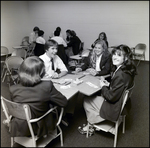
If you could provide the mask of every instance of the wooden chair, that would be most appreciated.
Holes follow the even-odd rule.
[[[145,54],[146,48],[146,44],[142,43],[138,43],[136,46],[131,48],[131,51],[132,49],[134,59],[135,59],[139,60],[137,64],[137,66],[138,66],[142,58],[144,58],[145,61]]]
[[[1,97],[1,102],[2,108],[6,117],[7,122],[10,124],[11,118],[14,117],[25,120],[27,121],[28,125],[31,135],[31,137],[11,137],[11,146],[12,148],[15,142],[25,147],[44,147],[48,144],[54,139],[59,136],[60,136],[61,146],[63,146],[63,136],[62,131],[59,125],[61,121],[64,109],[62,107],[60,113],[58,116],[57,107],[55,106],[46,112],[45,114],[38,118],[32,119],[31,118],[31,113],[30,106],[26,104],[22,104],[13,102],[9,100],[8,100],[2,96]],[[50,113],[55,113],[57,118],[56,130],[51,134],[47,135],[47,137],[38,137],[35,135],[33,130],[32,123],[36,123],[37,122],[43,118]],[[57,131],[58,129],[58,133]]]
[[[108,120],[104,120],[104,121],[97,124],[92,125],[95,127],[96,131],[100,131],[101,130],[107,132],[108,132],[114,135],[114,147],[116,147],[117,143],[118,129],[120,124],[123,123],[123,128],[122,133],[125,133],[125,116],[127,116],[122,114],[122,113],[126,103],[129,97],[131,97],[132,91],[135,85],[134,83],[133,86],[130,88],[125,90],[122,95],[121,97],[122,101],[122,105],[119,117],[118,116],[118,120],[113,122]],[[86,137],[88,138],[89,133],[87,133],[89,132],[89,128],[90,124],[88,122],[88,132],[87,132]]]

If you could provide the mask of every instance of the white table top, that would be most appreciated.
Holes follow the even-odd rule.
[[[25,47],[29,47],[27,46],[21,45],[19,46],[13,46],[14,49],[21,49]]]
[[[67,99],[69,99],[77,93],[79,92],[84,94],[85,95],[90,96],[95,93],[101,89],[99,83],[99,79],[100,78],[89,75],[85,75],[82,73],[78,73],[80,74],[68,74],[65,76],[59,79],[44,78],[41,80],[51,80],[56,88],[58,90],[65,96],[66,96]],[[68,80],[69,82],[69,84],[57,84],[59,83],[63,81],[63,80],[67,82]],[[80,80],[78,81],[82,80],[82,83],[78,84],[74,83],[77,82],[74,80]]]

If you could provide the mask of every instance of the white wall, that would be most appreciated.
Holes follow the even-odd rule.
[[[121,44],[126,44],[130,47],[134,47],[137,43],[142,42],[147,45],[146,56],[146,60],[149,60],[149,1],[29,1],[27,5],[24,6],[20,5],[20,7],[23,7],[24,12],[26,15],[30,14],[28,18],[28,24],[30,21],[30,25],[28,29],[26,29],[26,35],[31,31],[34,26],[39,26],[43,31],[44,29],[45,34],[44,38],[47,40],[52,31],[54,31],[56,27],[60,26],[62,28],[62,32],[64,36],[66,35],[65,31],[68,29],[75,30],[80,39],[85,42],[85,48],[89,48],[93,41],[97,38],[99,33],[103,31],[106,32],[108,40],[110,46]],[[25,24],[17,24],[16,22],[16,26],[21,26],[26,27]],[[18,14],[23,10],[17,9]],[[11,13],[12,8],[9,10],[4,10]],[[24,36],[25,32],[22,32],[22,36]],[[14,14],[13,16],[15,19],[16,17]],[[10,3],[15,3],[14,1]],[[13,7],[17,7],[13,5]],[[22,29],[19,30],[22,31]]]
[[[30,25],[30,22],[28,12],[28,5],[27,1],[1,1],[1,45],[4,46],[8,47],[10,54],[14,49],[11,47],[15,46],[20,45],[23,37],[27,35],[33,30],[33,26]]]

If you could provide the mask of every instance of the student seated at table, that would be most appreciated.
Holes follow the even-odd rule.
[[[44,31],[43,30],[39,30],[38,32],[38,36],[36,40],[36,44],[34,50],[34,54],[35,56],[39,56],[45,53],[44,47],[46,40],[45,42],[44,35]]]
[[[125,45],[120,45],[112,50],[112,63],[113,61],[112,69],[111,82],[106,82],[102,80],[100,80],[101,92],[101,96],[98,96],[94,95],[88,98],[88,97],[85,98],[83,103],[84,107],[86,113],[87,121],[90,125],[90,131],[92,135],[94,131],[92,124],[95,124],[101,122],[105,120],[116,121],[119,115],[121,107],[120,99],[122,94],[123,90],[126,89],[130,88],[133,84],[134,78],[137,73],[136,71],[136,67],[133,61],[132,57],[132,53],[129,47]],[[87,132],[87,126],[82,126],[84,127],[78,127],[78,131],[82,134],[86,134]]]
[[[94,76],[101,76],[105,75],[110,74],[111,66],[112,61],[110,52],[109,51],[104,49],[104,41],[102,40],[98,42],[97,42],[94,47],[94,49],[90,52],[89,56],[85,58],[83,62],[84,64],[80,67],[75,69],[76,72],[85,71],[85,70],[89,73]]]
[[[101,32],[98,37],[91,46],[93,49],[97,41],[98,42],[99,40],[103,40],[105,42],[104,45],[104,49],[108,49],[109,45],[107,39],[106,33],[105,32]]]
[[[31,117],[33,118],[37,118],[41,116],[48,111],[51,107],[51,105],[55,105],[59,107],[65,107],[67,104],[67,98],[58,91],[54,86],[52,82],[53,81],[43,81],[41,80],[45,74],[45,67],[44,63],[39,57],[35,56],[31,56],[31,57],[26,58],[21,65],[19,71],[19,76],[20,82],[19,84],[10,86],[10,90],[11,100],[15,102],[23,104],[24,103],[29,105],[31,109]],[[47,135],[48,134],[55,129],[55,121],[52,115],[50,114],[38,122],[37,123],[33,123],[33,129],[35,133],[36,133],[38,137]],[[13,118],[10,125],[11,127],[11,136],[19,136],[17,137],[24,136],[31,136],[30,133],[26,120],[22,120],[17,118]]]
[[[32,48],[34,48],[36,43],[36,39],[38,36],[38,31],[40,30],[39,27],[35,26],[33,29],[33,32],[30,33],[29,38],[29,43],[30,43]]]
[[[80,38],[76,35],[75,31],[71,30],[73,31],[68,32],[70,40],[67,44],[67,47],[72,47],[73,54],[76,55],[80,53],[80,48],[79,50],[81,42]]]
[[[51,38],[51,39],[56,41],[58,44],[58,48],[57,55],[61,58],[65,65],[69,64],[68,63],[68,58],[66,54],[65,49],[67,46],[67,44],[61,36],[59,36],[60,34],[60,32],[56,30],[55,32],[54,30],[54,37]]]
[[[46,41],[45,46],[45,53],[43,55],[39,56],[44,62],[46,71],[46,73],[44,77],[48,77],[56,79],[61,77],[67,74],[68,72],[68,70],[65,65],[61,59],[57,54],[58,48],[58,43],[54,40],[48,39],[50,40]]]

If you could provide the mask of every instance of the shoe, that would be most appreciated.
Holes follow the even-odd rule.
[[[83,130],[83,128],[87,125],[83,124],[83,127],[79,126],[78,129],[78,130],[80,134],[87,134],[87,130]],[[93,127],[92,129],[90,125],[89,129],[89,133],[88,131],[89,136],[92,136],[93,135],[95,131]]]

